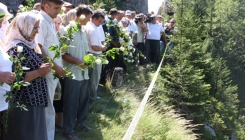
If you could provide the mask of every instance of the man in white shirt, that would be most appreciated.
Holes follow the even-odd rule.
[[[138,28],[133,18],[132,17],[132,12],[129,10],[128,9],[125,13],[126,17],[128,18],[130,22],[128,26],[128,27],[131,33],[132,32],[133,34],[137,34],[138,32]]]
[[[78,139],[74,131],[76,122],[78,124],[78,128],[85,132],[89,131],[91,129],[84,124],[87,117],[89,106],[89,99],[88,82],[89,78],[88,71],[87,67],[83,65],[83,58],[87,53],[89,49],[87,40],[87,36],[85,30],[85,25],[90,19],[92,15],[92,10],[88,6],[84,5],[80,5],[77,8],[75,23],[76,22],[80,21],[81,30],[73,34],[74,36],[72,40],[69,45],[75,47],[69,47],[66,52],[62,57],[64,61],[64,66],[71,70],[75,77],[74,79],[65,78],[64,82],[65,86],[63,90],[64,112],[64,119],[63,126],[65,130],[65,136],[69,139]],[[85,18],[83,20],[79,19],[80,15],[85,15]],[[69,25],[65,28],[68,28],[72,25]]]
[[[53,19],[58,15],[61,9],[63,2],[62,0],[42,0],[41,5],[42,9],[40,12],[41,19],[40,22],[40,28],[39,32],[36,36],[36,40],[42,52],[42,56],[44,57],[49,56],[47,57],[53,58],[55,53],[54,51],[50,51],[48,50],[50,46],[55,45],[59,45],[59,40],[56,34],[55,27],[55,23]],[[58,83],[58,79],[54,79],[54,76],[50,72],[46,77],[48,88],[49,95],[48,98],[48,107],[45,108],[45,111],[46,123],[48,140],[54,140],[55,124],[55,111],[53,105],[53,100],[55,92],[55,89]],[[66,72],[63,68],[62,59],[60,58],[54,60],[54,64],[53,68],[58,76],[63,77],[61,76],[65,76]]]
[[[156,21],[156,15],[152,15],[151,17],[151,21],[148,25],[148,29],[146,37],[146,44],[145,42],[146,48],[146,57],[148,61],[148,62],[153,63],[159,63],[160,61],[160,40],[161,36],[163,36],[165,44],[167,44],[166,38],[165,36],[163,27],[159,25]]]
[[[99,26],[102,25],[103,22],[105,18],[104,12],[100,10],[95,10],[91,21],[86,24],[87,28],[86,32],[88,37],[89,51],[91,53],[95,55],[99,55],[103,52],[101,51],[106,51],[107,47],[102,44],[102,40],[100,36]],[[94,68],[90,70],[89,74],[90,76],[89,82],[90,96],[91,99],[98,99],[97,92],[98,87],[100,79],[102,64],[95,64]]]

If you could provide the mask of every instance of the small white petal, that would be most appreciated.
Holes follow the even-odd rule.
[[[95,63],[99,65],[100,63],[101,65],[101,59],[97,59],[96,58]]]
[[[23,47],[21,46],[17,46],[17,52],[21,53],[22,51],[23,53]]]

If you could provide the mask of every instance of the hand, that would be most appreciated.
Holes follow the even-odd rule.
[[[102,51],[106,51],[107,49],[107,47],[103,45],[102,47]]]
[[[138,42],[136,41],[134,41],[134,46],[137,46]]]
[[[41,76],[47,75],[52,69],[52,64],[50,63],[46,63],[42,64],[39,68],[38,71]]]
[[[13,73],[9,72],[1,72],[0,70],[0,82],[7,83],[8,84],[12,83],[15,79],[15,75]]]
[[[57,65],[54,67],[52,68],[54,69],[56,74],[60,77],[62,77],[66,76],[66,72],[67,73],[64,68]]]
[[[83,61],[81,60],[77,60],[76,65],[78,65],[80,68],[85,69],[89,66],[83,65]]]

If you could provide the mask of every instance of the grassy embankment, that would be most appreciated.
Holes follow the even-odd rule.
[[[90,104],[90,110],[89,115],[87,121],[87,125],[93,128],[90,132],[81,132],[77,131],[78,137],[84,140],[121,140],[126,132],[129,125],[141,102],[154,74],[154,70],[149,67],[146,68],[140,67],[135,72],[131,74],[124,77],[124,81],[123,85],[119,88],[112,88],[110,92],[106,91],[104,87],[100,87],[99,95],[101,98],[95,101]],[[191,132],[191,128],[186,120],[180,117],[170,108],[166,106],[162,106],[157,108],[155,105],[149,103],[146,108],[138,124],[132,139],[135,140],[185,140],[195,139],[195,135]],[[55,140],[65,140],[61,132],[56,134]],[[157,92],[161,92],[161,83],[156,83]]]

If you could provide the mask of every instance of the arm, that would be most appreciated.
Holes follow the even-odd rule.
[[[167,45],[168,42],[167,41],[166,36],[164,32],[162,32],[162,36],[164,40],[165,45]]]
[[[95,51],[106,51],[107,47],[103,45],[102,46],[92,45],[91,44],[91,48]]]
[[[99,33],[98,35],[99,30],[98,32],[94,29],[88,29],[86,33],[87,33],[87,36],[90,43],[91,47],[94,51],[104,51],[108,48],[106,46],[102,45],[101,40],[97,39],[99,38]]]
[[[146,25],[143,27],[144,26],[139,24],[143,24],[139,22],[138,21],[138,26],[142,32],[147,32],[147,26]]]
[[[114,28],[113,26],[109,28],[109,32],[110,36],[112,36],[113,37],[115,33]],[[110,42],[113,46],[118,47],[118,45],[116,41],[112,40]]]
[[[62,58],[64,60],[70,63],[77,65],[80,65],[78,66],[84,69],[87,67],[82,65],[83,63],[83,61],[74,57],[73,57],[69,54],[67,53],[63,55]]]
[[[110,42],[113,46],[118,47],[118,45],[115,41],[111,40]]]
[[[54,70],[56,70],[54,71],[58,74],[57,75],[61,77],[66,75],[66,71],[61,67],[54,62],[52,63],[54,64],[52,68]],[[38,44],[41,50],[42,54],[42,56],[43,58],[48,56],[43,49],[41,44]]]
[[[34,70],[29,72],[26,72],[24,80],[24,82],[29,82],[39,77],[41,77],[48,74],[51,70],[52,65],[49,63],[45,63],[41,65],[38,70]]]

